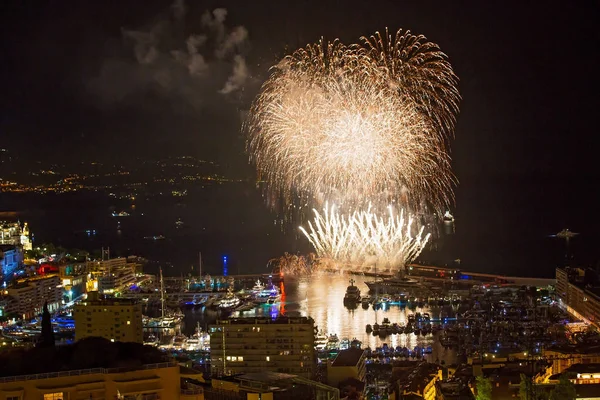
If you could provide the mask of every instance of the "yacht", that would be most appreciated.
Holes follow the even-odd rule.
[[[278,288],[274,285],[270,285],[270,287],[266,287],[261,290],[254,298],[254,302],[260,304],[273,304],[278,301],[279,301],[280,297],[280,292]]]
[[[195,333],[190,337],[186,340],[183,346],[183,350],[192,352],[205,351],[210,351],[210,337],[208,333],[201,330],[199,322],[198,324]]]
[[[153,334],[150,334],[143,343],[143,345],[151,346],[154,347],[158,347],[159,343],[159,341],[157,337]]]
[[[315,348],[318,350],[323,350],[326,348],[328,341],[328,336],[322,331],[321,331],[316,335],[315,340]]]
[[[448,211],[446,211],[443,217],[444,224],[445,223],[454,223],[454,218],[452,214]]]
[[[359,288],[356,286],[354,286],[355,281],[352,278],[350,281],[350,286],[348,286],[344,297],[344,302],[345,304],[350,303],[357,303],[361,301],[361,296]]]
[[[363,308],[366,309],[368,309],[371,302],[371,300],[370,296],[363,296],[361,299],[361,303]]]
[[[254,295],[258,295],[261,291],[263,291],[265,287],[260,280],[261,279],[258,279],[253,287],[251,291]]]
[[[339,348],[339,345],[340,341],[337,335],[338,334],[330,334],[327,341],[326,349],[331,350],[335,350]]]
[[[165,240],[166,238],[166,237],[162,235],[157,235],[159,236],[147,236],[143,238],[146,240],[155,240],[153,241],[160,240]]]
[[[233,292],[230,288],[224,298],[222,298],[219,304],[219,308],[222,310],[230,311],[234,309],[240,305],[241,301]]]

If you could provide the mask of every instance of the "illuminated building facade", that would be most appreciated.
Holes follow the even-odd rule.
[[[112,341],[131,342],[143,343],[142,304],[130,299],[114,298],[102,299],[97,292],[89,292],[88,299],[75,306],[73,311],[75,324],[75,341],[88,337],[101,337]]]
[[[25,223],[21,226],[20,222],[14,222],[0,221],[0,245],[12,245],[21,247],[25,251],[32,249],[32,242],[30,236],[29,228],[27,223]]]
[[[562,305],[572,314],[597,328],[600,328],[600,288],[591,287],[584,284],[585,275],[585,271],[578,268],[561,267],[556,269],[556,293],[559,297]]]
[[[313,318],[301,317],[280,317],[275,319],[265,318],[236,318],[218,321],[209,327],[211,346],[211,361],[212,375],[217,376],[267,371],[299,375],[306,378],[312,378],[316,368],[314,347],[315,343],[315,327]]]
[[[89,273],[88,280],[88,291],[96,290],[103,294],[112,294],[128,287],[136,282],[136,276],[141,270],[141,264],[131,262],[126,258],[117,258],[99,261],[87,261],[86,268]]]
[[[0,244],[0,272],[4,278],[12,275],[19,267],[22,263],[23,258],[22,253],[18,247],[14,245],[4,244]]]
[[[48,307],[51,312],[58,310],[63,302],[63,293],[62,282],[58,275],[54,274],[22,280],[4,290],[4,293],[12,299],[6,311],[16,313],[25,319],[34,317],[41,314],[44,303],[48,302]]]
[[[141,399],[156,400],[160,399],[179,400],[204,400],[204,392],[202,387],[184,388],[185,377],[177,363],[166,362],[164,363],[143,365],[137,368],[99,368],[0,378],[0,395],[2,399],[19,400],[37,399],[44,400],[89,399]],[[192,378],[201,379],[199,375]]]

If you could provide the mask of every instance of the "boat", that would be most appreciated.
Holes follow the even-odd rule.
[[[279,303],[281,299],[281,295],[278,293],[272,293],[267,300],[267,304],[269,304],[271,305]]]
[[[340,341],[337,335],[338,334],[330,334],[327,340],[326,350],[336,350],[340,347],[339,346]]]
[[[218,306],[221,310],[230,311],[234,309],[239,306],[240,306],[241,302],[240,298],[235,295],[231,289],[229,289],[226,295],[221,300]]]
[[[183,346],[183,350],[192,352],[205,351],[210,351],[210,335],[206,332],[202,331],[200,327],[200,323],[198,321],[196,330],[194,334],[186,340]]]
[[[155,347],[158,347],[159,343],[159,341],[157,337],[153,334],[150,334],[143,343],[143,345]]]
[[[443,217],[443,222],[446,223],[454,223],[454,218],[452,214],[448,211],[446,211]]]
[[[175,223],[175,224],[177,228],[181,228],[184,224],[184,222],[179,218]]]
[[[254,298],[254,302],[260,304],[267,304],[271,300],[272,305],[279,296],[280,298],[280,293],[279,289],[275,286],[271,284],[270,287],[266,287],[256,294]]]
[[[166,239],[166,237],[162,235],[157,235],[159,236],[147,236],[143,238],[146,240],[154,240],[154,241],[158,240],[162,240]]]
[[[318,350],[323,350],[326,348],[328,341],[328,336],[322,331],[321,331],[316,335],[315,340],[315,348]]]
[[[251,290],[251,293],[255,295],[257,295],[264,290],[265,287],[260,280],[261,279],[257,279],[257,280],[255,283],[255,284]]]
[[[363,296],[361,299],[362,308],[364,309],[368,309],[371,302],[371,298],[368,296]]]
[[[352,278],[350,281],[350,286],[348,286],[344,297],[344,304],[353,303],[357,303],[361,301],[361,296],[359,288],[356,286],[354,286],[355,281]]]

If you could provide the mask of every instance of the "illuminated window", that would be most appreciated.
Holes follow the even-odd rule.
[[[65,397],[63,392],[58,392],[56,393],[50,393],[44,394],[43,400],[63,400]]]
[[[266,361],[269,362],[270,360],[270,356],[266,356]]]
[[[127,321],[127,325],[130,325],[132,323],[129,321]]]

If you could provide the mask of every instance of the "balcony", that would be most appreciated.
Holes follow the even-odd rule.
[[[180,394],[180,400],[204,400],[204,392],[203,388],[197,387],[197,388],[190,389],[192,388],[185,389],[181,389]]]

